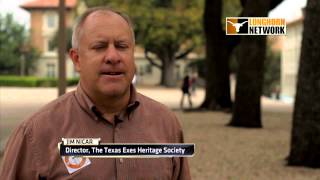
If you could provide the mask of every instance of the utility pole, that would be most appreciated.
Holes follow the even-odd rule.
[[[20,66],[20,76],[25,76],[25,62],[26,58],[25,60],[25,54],[23,54],[21,55]]]
[[[20,59],[20,76],[25,76],[26,68],[26,55],[29,51],[30,50],[28,46],[27,44],[26,46],[25,42],[20,49],[21,56]]]
[[[58,76],[59,74],[58,83],[58,96],[65,94],[66,90],[66,64],[65,60],[66,46],[66,39],[65,20],[65,0],[59,0],[59,29],[58,46],[59,66],[59,70]]]

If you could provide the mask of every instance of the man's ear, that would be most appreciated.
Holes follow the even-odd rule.
[[[74,48],[71,48],[69,52],[69,56],[73,62],[74,65],[77,71],[78,72],[82,71],[81,70],[81,66],[80,64],[78,50]]]

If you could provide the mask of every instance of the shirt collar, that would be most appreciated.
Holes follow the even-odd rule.
[[[81,86],[80,81],[79,83],[76,90],[75,95],[78,102],[84,111],[86,111],[90,116],[96,120],[103,119],[102,113],[98,110],[96,106],[89,97]],[[130,113],[138,107],[140,103],[139,102],[137,99],[137,93],[135,88],[131,83],[130,88],[130,97],[129,102],[127,107],[124,111],[120,112],[120,114],[116,116],[116,119],[122,121],[129,118]]]

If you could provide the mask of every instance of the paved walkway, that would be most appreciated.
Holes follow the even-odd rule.
[[[20,119],[31,114],[44,105],[49,102],[53,100],[57,97],[57,88],[26,88],[4,87],[0,87],[0,114],[1,120],[12,119]],[[179,89],[170,89],[158,87],[154,87],[150,88],[138,88],[139,92],[160,102],[161,102],[171,108],[175,109],[179,108],[181,93]],[[197,106],[203,101],[204,95],[204,90],[200,89],[196,93],[192,98],[195,106]],[[72,87],[67,89],[71,91],[75,89],[75,87]],[[185,105],[187,105],[187,99],[185,96]]]
[[[27,88],[5,87],[0,87],[0,153],[1,151],[1,147],[12,130],[18,123],[32,114],[39,109],[39,108],[57,97],[57,88]],[[143,94],[156,100],[166,105],[172,109],[179,109],[180,103],[181,93],[180,89],[176,88],[150,87],[151,88],[141,87],[137,87],[138,91]],[[263,111],[286,111],[290,112],[292,109],[292,105],[270,99],[263,97],[262,99]],[[199,106],[203,100],[205,95],[203,89],[198,89],[192,99],[195,107]],[[187,97],[185,97],[185,105],[187,108]],[[75,87],[72,87],[67,90],[71,91],[75,89]]]
[[[5,87],[0,87],[0,120],[15,119],[20,119],[31,114],[44,105],[57,97],[57,88],[27,88]],[[166,105],[172,109],[178,109],[180,103],[181,93],[178,88],[172,88],[154,87],[148,88],[138,87],[138,91],[143,94],[152,98]],[[277,101],[267,98],[263,97],[262,100],[263,110],[288,111],[291,109],[292,105]],[[192,98],[195,107],[200,105],[204,98],[204,89],[198,89],[196,93]],[[67,90],[71,91],[75,89],[75,87],[72,87]],[[185,106],[187,106],[187,99],[185,96]]]

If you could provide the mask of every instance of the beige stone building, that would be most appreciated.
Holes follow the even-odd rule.
[[[52,45],[53,38],[56,33],[58,29],[59,21],[58,10],[58,6],[59,0],[33,0],[21,5],[22,8],[26,10],[30,13],[30,32],[32,45],[36,48],[41,51],[41,56],[36,67],[34,74],[39,77],[58,77],[58,60],[57,49]],[[66,0],[66,26],[71,27],[73,23],[74,17],[74,9],[75,11],[77,0]],[[76,77],[77,74],[70,59],[68,57],[66,60],[66,74],[68,78]]]
[[[32,45],[41,51],[41,57],[38,62],[37,68],[33,75],[40,77],[58,77],[58,57],[57,50],[52,45],[52,39],[57,31],[59,22],[58,13],[58,6],[59,0],[32,0],[20,6],[31,14],[30,26],[30,30]],[[135,61],[137,69],[137,83],[144,85],[155,85],[160,83],[161,71],[157,68],[151,65],[148,60],[144,57],[144,49],[137,47],[135,53]],[[86,8],[84,2],[80,0],[65,0],[67,12],[66,13],[66,26],[71,27],[78,14],[81,14]],[[176,70],[176,76],[178,80],[182,78],[186,70],[186,65],[193,59],[199,58],[194,54],[188,56],[188,59],[177,62],[175,70]],[[78,73],[76,72],[71,60],[67,57],[66,62],[66,72],[67,78],[77,77]]]
[[[296,85],[299,65],[300,53],[302,39],[303,25],[303,16],[301,12],[299,15],[287,23],[287,34],[285,37],[281,55],[281,96],[284,101],[288,101],[291,102],[294,100],[296,91]]]

